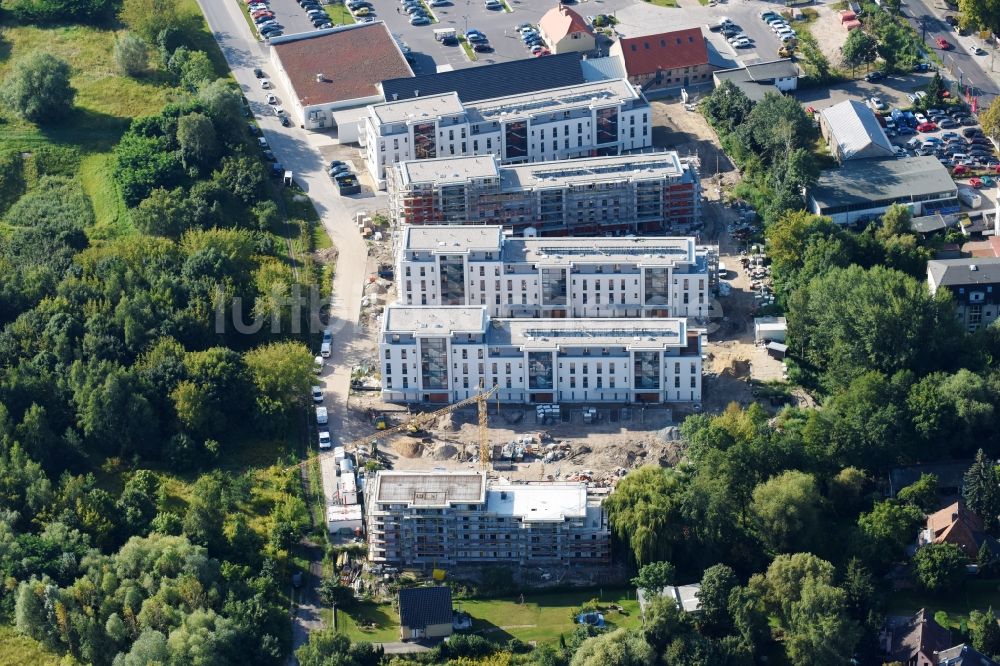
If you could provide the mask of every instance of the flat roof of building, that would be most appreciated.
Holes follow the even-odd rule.
[[[681,318],[634,318],[516,319],[490,318],[485,307],[467,306],[422,306],[390,305],[385,312],[384,332],[411,333],[420,337],[445,337],[455,333],[486,333],[486,344],[512,345],[527,349],[550,349],[560,346],[576,347],[585,346],[625,346],[636,349],[658,349],[687,346],[686,320]]]
[[[462,332],[481,333],[488,327],[488,314],[485,308],[462,306],[412,306],[392,305],[385,309],[384,320],[384,331],[411,333],[419,337],[440,337]]]
[[[502,226],[433,225],[407,226],[404,232],[401,247],[403,251],[427,251],[433,254],[454,254],[484,251],[502,252],[496,260],[510,263],[569,264],[597,263],[601,264],[632,263],[643,265],[682,264],[695,263],[697,256],[697,246],[694,237],[571,237],[531,237],[505,236]]]
[[[661,349],[669,347],[684,347],[686,343],[686,320],[679,318],[627,318],[619,319],[597,318],[571,319],[495,319],[488,332],[488,343],[516,345],[527,350],[536,349],[550,349],[560,346],[572,347],[593,346],[624,346],[637,349]]]
[[[501,169],[492,155],[481,155],[404,161],[395,165],[402,184],[427,184],[444,185],[465,182],[470,179],[500,178]]]
[[[474,112],[483,119],[491,119],[502,115],[515,117],[522,115],[548,111],[556,112],[573,108],[587,107],[605,101],[619,102],[638,98],[640,96],[626,79],[612,79],[557,88],[541,91],[484,100],[468,105],[469,110]]]
[[[637,237],[591,238],[557,237],[520,238],[512,237],[505,241],[503,251],[503,261],[559,265],[598,263],[598,264],[633,263],[641,265],[690,264],[696,262],[696,245],[694,237]]]
[[[480,503],[485,501],[486,485],[486,475],[482,472],[421,472],[379,471],[376,476],[376,486],[373,496],[375,503],[390,503],[429,507],[446,507],[455,503]]]
[[[683,174],[684,166],[675,150],[657,153],[647,153],[543,162],[504,166],[500,170],[502,189],[525,189],[582,185],[611,180],[650,179],[676,177]]]
[[[403,100],[423,96],[455,92],[464,103],[579,84],[585,81],[581,69],[581,53],[564,53],[541,58],[528,58],[412,77],[382,80],[382,90],[387,101]]]
[[[294,34],[273,38],[270,42],[291,82],[294,92],[303,107],[380,96],[378,83],[387,78],[412,77],[413,72],[385,24],[379,21],[367,24],[352,24],[314,32]]]
[[[492,483],[487,490],[487,511],[502,516],[520,517],[525,522],[562,522],[568,518],[581,518],[586,516],[587,504],[587,491],[585,483],[552,483],[522,484]]]
[[[407,225],[401,245],[403,250],[418,251],[439,251],[448,253],[482,251],[498,251],[503,243],[503,227],[498,226],[432,225],[424,226]]]
[[[947,169],[934,156],[917,156],[900,159],[868,160],[847,161],[839,168],[821,172],[816,185],[809,189],[809,198],[816,202],[821,209],[886,201],[903,200],[936,194],[957,194],[957,187]]]
[[[1000,283],[1000,258],[976,257],[953,259],[937,259],[928,261],[927,270],[937,286],[974,286]]]
[[[376,104],[370,107],[371,111],[381,123],[394,123],[412,121],[423,119],[430,121],[442,116],[461,114],[466,110],[455,92],[425,96],[406,100]]]
[[[359,504],[346,505],[332,504],[327,507],[327,522],[357,521],[362,521],[362,510]]]

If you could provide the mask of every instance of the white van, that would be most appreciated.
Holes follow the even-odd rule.
[[[320,354],[324,358],[329,358],[331,354],[331,342],[322,342]]]
[[[316,415],[317,425],[326,425],[328,422],[328,413],[326,407],[320,406],[315,407]]]
[[[440,29],[433,29],[434,39],[439,42],[446,38],[451,37],[457,38],[457,33],[456,29],[452,28],[438,28]]]

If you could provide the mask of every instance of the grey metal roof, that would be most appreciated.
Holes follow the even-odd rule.
[[[958,214],[943,214],[938,211],[931,214],[922,216],[915,217],[911,219],[911,230],[918,233],[929,233],[942,230],[958,225],[961,218]]]
[[[452,624],[452,601],[450,588],[445,586],[428,587],[404,588],[399,591],[399,603],[400,625],[412,629],[425,629],[428,625]]]
[[[751,79],[758,82],[762,82],[766,81],[771,82],[779,78],[785,78],[798,77],[801,73],[799,68],[793,60],[787,58],[749,64],[745,68]]]
[[[456,92],[462,102],[470,102],[575,85],[586,82],[580,65],[581,53],[567,53],[538,58],[529,58],[408,78],[399,78],[384,80],[381,85],[386,101],[409,99],[414,97]]]
[[[872,111],[863,104],[855,100],[846,100],[825,109],[820,112],[826,122],[833,143],[837,144],[842,160],[878,157],[894,157],[893,148],[884,131]]]
[[[838,168],[821,172],[816,185],[809,190],[808,195],[821,209],[858,204],[872,204],[872,208],[879,202],[913,201],[922,196],[949,193],[957,196],[957,187],[947,169],[934,156],[918,156],[902,159],[866,160],[848,161]]]
[[[608,79],[627,78],[628,76],[624,63],[620,57],[614,55],[600,58],[589,58],[581,61],[580,64],[584,78],[588,81],[592,81]]]
[[[929,260],[927,271],[937,286],[967,286],[1000,284],[1000,258],[984,258],[970,257],[955,259]]]
[[[974,649],[971,645],[962,644],[937,652],[938,662],[939,666],[998,666],[997,662]]]

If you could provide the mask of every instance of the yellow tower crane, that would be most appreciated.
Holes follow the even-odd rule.
[[[377,431],[366,437],[349,442],[341,444],[346,450],[359,448],[367,444],[373,444],[390,436],[407,431],[412,432],[420,430],[424,425],[443,415],[448,414],[473,403],[477,403],[478,417],[478,434],[479,456],[480,463],[484,469],[488,469],[492,452],[489,440],[487,404],[490,397],[498,392],[499,387],[495,385],[487,390],[482,390],[479,394],[452,404],[432,412],[421,413],[415,414],[400,424],[392,427]],[[301,467],[320,457],[321,453],[303,460],[296,466]]]

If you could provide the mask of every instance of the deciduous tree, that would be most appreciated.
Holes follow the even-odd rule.
[[[0,89],[0,93],[7,104],[20,116],[35,123],[44,124],[63,118],[72,108],[76,92],[69,81],[71,72],[69,64],[41,50],[34,50],[19,59],[15,60]]]
[[[753,492],[753,502],[751,507],[759,537],[774,552],[787,552],[809,547],[819,532],[822,513],[822,498],[813,476],[797,471],[789,470],[756,487]]]

